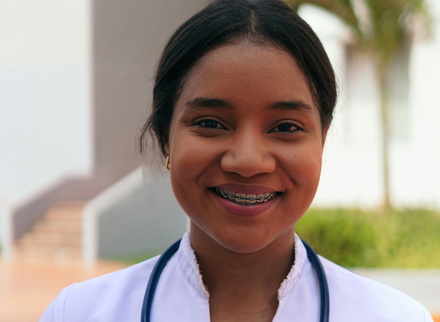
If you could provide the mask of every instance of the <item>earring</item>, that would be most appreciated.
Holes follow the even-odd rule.
[[[170,170],[170,158],[168,155],[166,159],[165,168],[168,170]]]

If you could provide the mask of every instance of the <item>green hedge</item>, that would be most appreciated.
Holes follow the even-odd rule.
[[[296,226],[297,233],[306,241],[313,246],[318,253],[340,265],[347,267],[382,267],[405,268],[440,268],[440,215],[432,211],[421,209],[396,210],[386,214],[382,214],[372,211],[364,211],[357,209],[323,209],[311,208],[303,217]],[[136,263],[156,255],[156,253],[138,254],[117,258],[119,260],[130,263]]]
[[[440,215],[431,210],[418,209],[394,210],[386,214],[356,209],[310,209],[299,222],[296,226],[297,233],[323,256],[343,266],[350,267],[383,267],[406,268],[421,268],[440,267]]]

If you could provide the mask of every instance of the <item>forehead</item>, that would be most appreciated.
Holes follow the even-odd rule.
[[[188,74],[183,85],[180,99],[194,95],[212,96],[221,95],[242,96],[246,94],[251,95],[261,95],[270,96],[274,99],[302,99],[312,106],[314,104],[308,81],[292,56],[284,50],[267,43],[257,44],[253,42],[243,40],[237,43],[222,46],[206,54]]]
[[[299,69],[295,59],[292,55],[283,49],[268,42],[261,43],[257,43],[247,39],[243,39],[239,41],[221,46],[205,54],[188,73],[187,78],[191,77],[195,73],[200,72],[201,69],[219,70],[229,66],[230,69],[245,66],[244,62],[261,63],[253,65],[255,69],[267,68],[272,70],[275,68],[282,66],[281,69],[290,68],[303,74]]]

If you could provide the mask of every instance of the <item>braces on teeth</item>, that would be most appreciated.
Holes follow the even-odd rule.
[[[215,190],[217,194],[224,198],[241,203],[247,204],[262,203],[266,202],[272,199],[276,196],[276,192],[262,194],[258,194],[258,196],[253,196],[247,197],[233,193],[234,192],[226,191],[222,190],[216,187]]]

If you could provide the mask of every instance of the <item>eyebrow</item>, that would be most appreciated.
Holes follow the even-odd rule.
[[[214,107],[232,109],[234,105],[229,102],[221,99],[199,97],[194,99],[187,102],[186,106],[190,108],[209,108]],[[302,110],[308,112],[312,112],[313,108],[307,104],[302,101],[298,100],[299,101],[284,101],[276,102],[270,105],[268,110]]]
[[[272,110],[302,110],[308,112],[312,112],[313,108],[307,104],[302,101],[281,101],[270,105],[269,109]]]
[[[203,108],[216,107],[232,109],[232,104],[224,100],[213,98],[209,98],[199,97],[185,103],[187,104],[185,105],[190,108]]]

